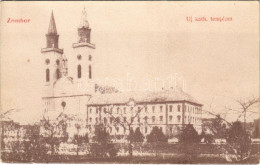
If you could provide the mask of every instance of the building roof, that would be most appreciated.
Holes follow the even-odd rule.
[[[57,31],[54,17],[53,12],[52,10],[52,12],[50,22],[48,32],[48,34],[57,34]]]
[[[196,104],[202,106],[202,104],[200,103],[194,98],[181,90],[162,90],[164,91],[150,92],[126,92],[122,93],[104,94],[95,94],[90,100],[88,104],[89,105],[100,105],[121,104],[127,104],[131,98],[132,99],[138,104],[139,103],[152,103],[173,102],[177,102],[184,101]]]

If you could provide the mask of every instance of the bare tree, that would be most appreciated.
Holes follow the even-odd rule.
[[[236,143],[232,142],[232,139],[227,142],[226,147],[220,146],[222,150],[223,150],[227,153],[226,155],[226,159],[230,161],[237,160],[235,161],[240,161],[249,158],[251,153],[251,147],[243,147],[237,148],[238,145],[243,146],[243,144],[248,143],[246,144],[250,145],[251,141],[249,136],[246,131],[246,127],[247,113],[254,113],[259,114],[259,112],[254,112],[251,108],[258,103],[259,103],[259,97],[256,97],[252,96],[251,98],[247,99],[242,99],[236,100],[236,101],[240,107],[240,109],[234,109],[225,107],[226,114],[229,112],[238,114],[237,121],[239,120],[242,115],[244,118],[244,124],[243,131],[248,135],[242,135],[244,136],[236,135],[240,137],[237,137],[245,140],[236,141]],[[229,133],[223,136],[227,139],[231,139],[230,138],[230,132],[234,127],[236,123],[237,122],[230,122],[223,117],[219,114],[212,112],[212,110],[201,110],[204,112],[208,114],[217,117],[213,120],[213,124],[211,124],[212,128],[209,130],[212,130],[213,134],[220,134],[221,132],[225,132],[224,129],[228,129],[222,125],[225,123],[231,128],[230,129],[226,131],[229,132]],[[232,153],[235,157],[236,158],[232,159],[227,155],[231,155]],[[211,103],[209,107],[211,108]],[[242,131],[238,131],[236,132],[240,132]],[[248,142],[244,141],[247,140]],[[240,153],[243,152],[243,154]],[[237,143],[242,143],[240,144]]]
[[[236,101],[240,106],[242,110],[242,111],[239,116],[238,119],[243,115],[244,119],[244,128],[246,131],[246,127],[247,113],[249,112],[254,113],[258,113],[256,112],[251,111],[251,108],[257,103],[259,103],[259,97],[252,96],[251,98],[247,99],[240,99]]]
[[[140,114],[145,107],[146,109],[146,105],[140,106],[137,107],[137,106],[133,99],[129,99],[129,102],[125,104],[128,105],[130,108],[130,113],[128,111],[129,117],[127,117],[121,113],[116,113],[118,114],[113,113],[113,111],[115,107],[114,105],[111,106],[108,111],[104,112],[108,114],[109,114],[110,118],[111,116],[113,120],[113,124],[116,126],[121,126],[126,131],[128,131],[127,139],[129,143],[128,145],[128,149],[129,155],[131,158],[133,154],[133,137],[132,139],[133,133],[133,126],[136,125],[141,125],[140,118]],[[124,111],[119,107],[117,107],[116,111]]]
[[[63,139],[64,138],[66,138],[67,134],[66,130],[67,126],[66,119],[67,121],[67,116],[62,113],[60,113],[58,117],[53,120],[48,119],[50,118],[43,117],[43,120],[41,120],[41,125],[44,131],[43,136],[45,137],[46,141],[46,143],[50,145],[51,149],[51,155],[54,155],[55,153],[55,148],[57,148],[57,147]]]

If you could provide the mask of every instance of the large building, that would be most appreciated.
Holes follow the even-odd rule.
[[[188,94],[181,90],[173,89],[151,92],[112,92],[108,93],[104,92],[98,92],[93,76],[95,73],[92,60],[95,59],[95,46],[91,41],[91,29],[87,20],[87,16],[85,8],[82,13],[82,17],[78,29],[78,41],[72,44],[73,54],[64,56],[64,50],[59,47],[59,38],[53,13],[52,12],[48,32],[46,35],[46,47],[41,50],[44,69],[45,74],[44,78],[43,97],[42,96],[44,116],[49,119],[53,120],[62,113],[70,116],[67,130],[71,139],[74,134],[87,134],[91,137],[97,124],[103,123],[106,127],[109,133],[122,139],[129,134],[129,130],[139,128],[143,135],[149,134],[154,126],[158,126],[166,135],[171,136],[176,135],[181,127],[188,123],[193,124],[197,131],[201,133],[201,111],[202,105],[198,101]]]

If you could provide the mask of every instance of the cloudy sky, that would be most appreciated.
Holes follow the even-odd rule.
[[[92,30],[92,41],[96,46],[95,54],[93,54],[94,64],[93,75],[95,79],[103,80],[107,78],[125,81],[127,77],[141,83],[145,80],[153,82],[155,78],[164,80],[176,74],[185,81],[185,91],[189,93],[203,104],[205,109],[209,109],[220,114],[226,107],[237,109],[236,99],[242,99],[259,95],[259,19],[258,2],[3,2],[1,12],[2,16],[1,29],[1,107],[3,112],[12,108],[19,108],[29,113],[23,113],[28,118],[38,114],[41,110],[41,90],[44,77],[43,73],[40,49],[46,46],[45,34],[47,33],[51,12],[53,10],[57,28],[60,38],[59,46],[64,49],[65,56],[73,56],[71,44],[77,42],[77,26],[79,25],[82,9],[86,7],[89,23]],[[199,17],[206,17],[208,22],[187,22],[186,16]],[[232,21],[224,22],[213,22],[209,21],[210,17],[232,17]],[[21,19],[30,19],[30,23],[7,23],[8,18]]]

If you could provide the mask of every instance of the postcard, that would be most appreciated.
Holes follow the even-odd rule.
[[[260,154],[259,77],[259,5],[257,1],[213,1],[74,1],[45,1],[31,2],[3,1],[1,5],[0,47],[1,59],[1,161],[5,163],[54,163],[101,164],[222,164],[226,163],[255,164],[259,163]]]

